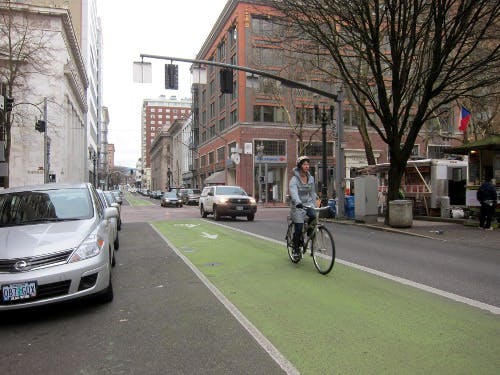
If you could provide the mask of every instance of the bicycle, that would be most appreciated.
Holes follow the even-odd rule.
[[[300,245],[298,255],[294,254],[293,249],[293,239],[295,227],[290,215],[287,219],[288,226],[285,239],[290,260],[294,263],[299,263],[310,246],[310,253],[313,259],[315,267],[320,274],[326,275],[332,270],[335,260],[335,246],[332,234],[322,223],[318,221],[318,217],[311,219],[306,219],[302,231],[302,242]],[[304,206],[304,209],[311,208],[315,210],[318,214],[322,211],[330,210],[329,207],[316,208],[311,206]]]

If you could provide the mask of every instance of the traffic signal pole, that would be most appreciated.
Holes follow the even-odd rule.
[[[344,201],[345,172],[343,124],[343,110],[342,106],[343,96],[342,89],[335,94],[295,81],[261,70],[251,68],[242,66],[228,64],[214,61],[192,59],[146,54],[140,54],[141,61],[147,58],[183,62],[202,65],[215,66],[246,72],[278,81],[284,85],[291,88],[302,89],[309,92],[317,94],[335,101],[337,105],[337,124],[336,128],[337,136],[336,165],[335,182],[337,194],[337,217],[343,217],[345,208]]]

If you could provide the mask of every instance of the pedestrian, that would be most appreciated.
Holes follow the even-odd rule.
[[[309,172],[310,166],[310,159],[306,156],[300,156],[297,160],[296,166],[293,171],[293,175],[289,183],[291,217],[294,224],[293,247],[293,255],[300,258],[300,248],[303,243],[302,232],[305,218],[314,219],[316,216],[314,209],[305,207],[304,206],[316,207],[316,202],[317,196],[314,178]]]
[[[497,200],[497,196],[496,189],[491,180],[491,175],[488,173],[486,173],[484,182],[480,186],[476,194],[477,198],[480,203],[480,217],[479,228],[487,230],[492,230],[491,223],[495,211]]]

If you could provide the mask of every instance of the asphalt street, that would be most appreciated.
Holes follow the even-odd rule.
[[[281,368],[147,223],[136,223],[124,222],[120,237],[121,247],[117,254],[118,262],[113,274],[115,297],[113,303],[97,306],[92,300],[25,311],[0,314],[0,345],[3,359],[0,363],[0,374],[22,375],[32,373],[56,375],[81,374],[279,374],[284,372]]]

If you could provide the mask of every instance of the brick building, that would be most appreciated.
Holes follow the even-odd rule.
[[[221,94],[220,67],[207,66],[207,84],[193,85],[193,133],[198,142],[198,153],[193,164],[198,186],[216,183],[241,185],[247,192],[257,198],[260,188],[263,192],[263,201],[285,201],[290,177],[298,154],[306,154],[312,158],[312,171],[317,181],[321,181],[321,163],[322,157],[321,130],[313,111],[313,99],[310,94],[293,92],[261,77],[256,86],[254,76],[242,71],[233,71],[233,94]],[[276,12],[263,1],[249,0],[229,0],[197,56],[197,60],[205,60],[269,71],[282,76],[286,62],[294,59],[292,51],[290,56],[278,46],[269,44],[267,37],[274,27],[272,15]],[[345,101],[343,109],[345,172],[347,190],[356,168],[367,165],[364,146],[358,131],[355,113]],[[423,132],[414,148],[415,157],[442,157],[442,149],[451,144],[450,140],[457,131],[458,114],[451,110],[441,118],[447,128],[446,137],[430,132]],[[335,139],[330,123],[327,138],[328,196],[334,192]],[[387,146],[376,133],[369,130],[375,157],[379,163],[388,161]],[[335,83],[312,78],[324,91],[335,92]],[[320,107],[328,108],[333,103],[320,97]],[[258,155],[256,150],[259,145],[263,146],[262,156]]]
[[[168,99],[163,95],[156,99],[143,99],[141,122],[141,158],[142,164],[141,168],[143,173],[143,187],[148,187],[152,186],[150,178],[151,159],[150,155],[151,147],[156,136],[163,130],[168,130],[175,120],[182,119],[186,119],[190,116],[191,110],[191,100],[187,99],[178,99],[174,96]]]

